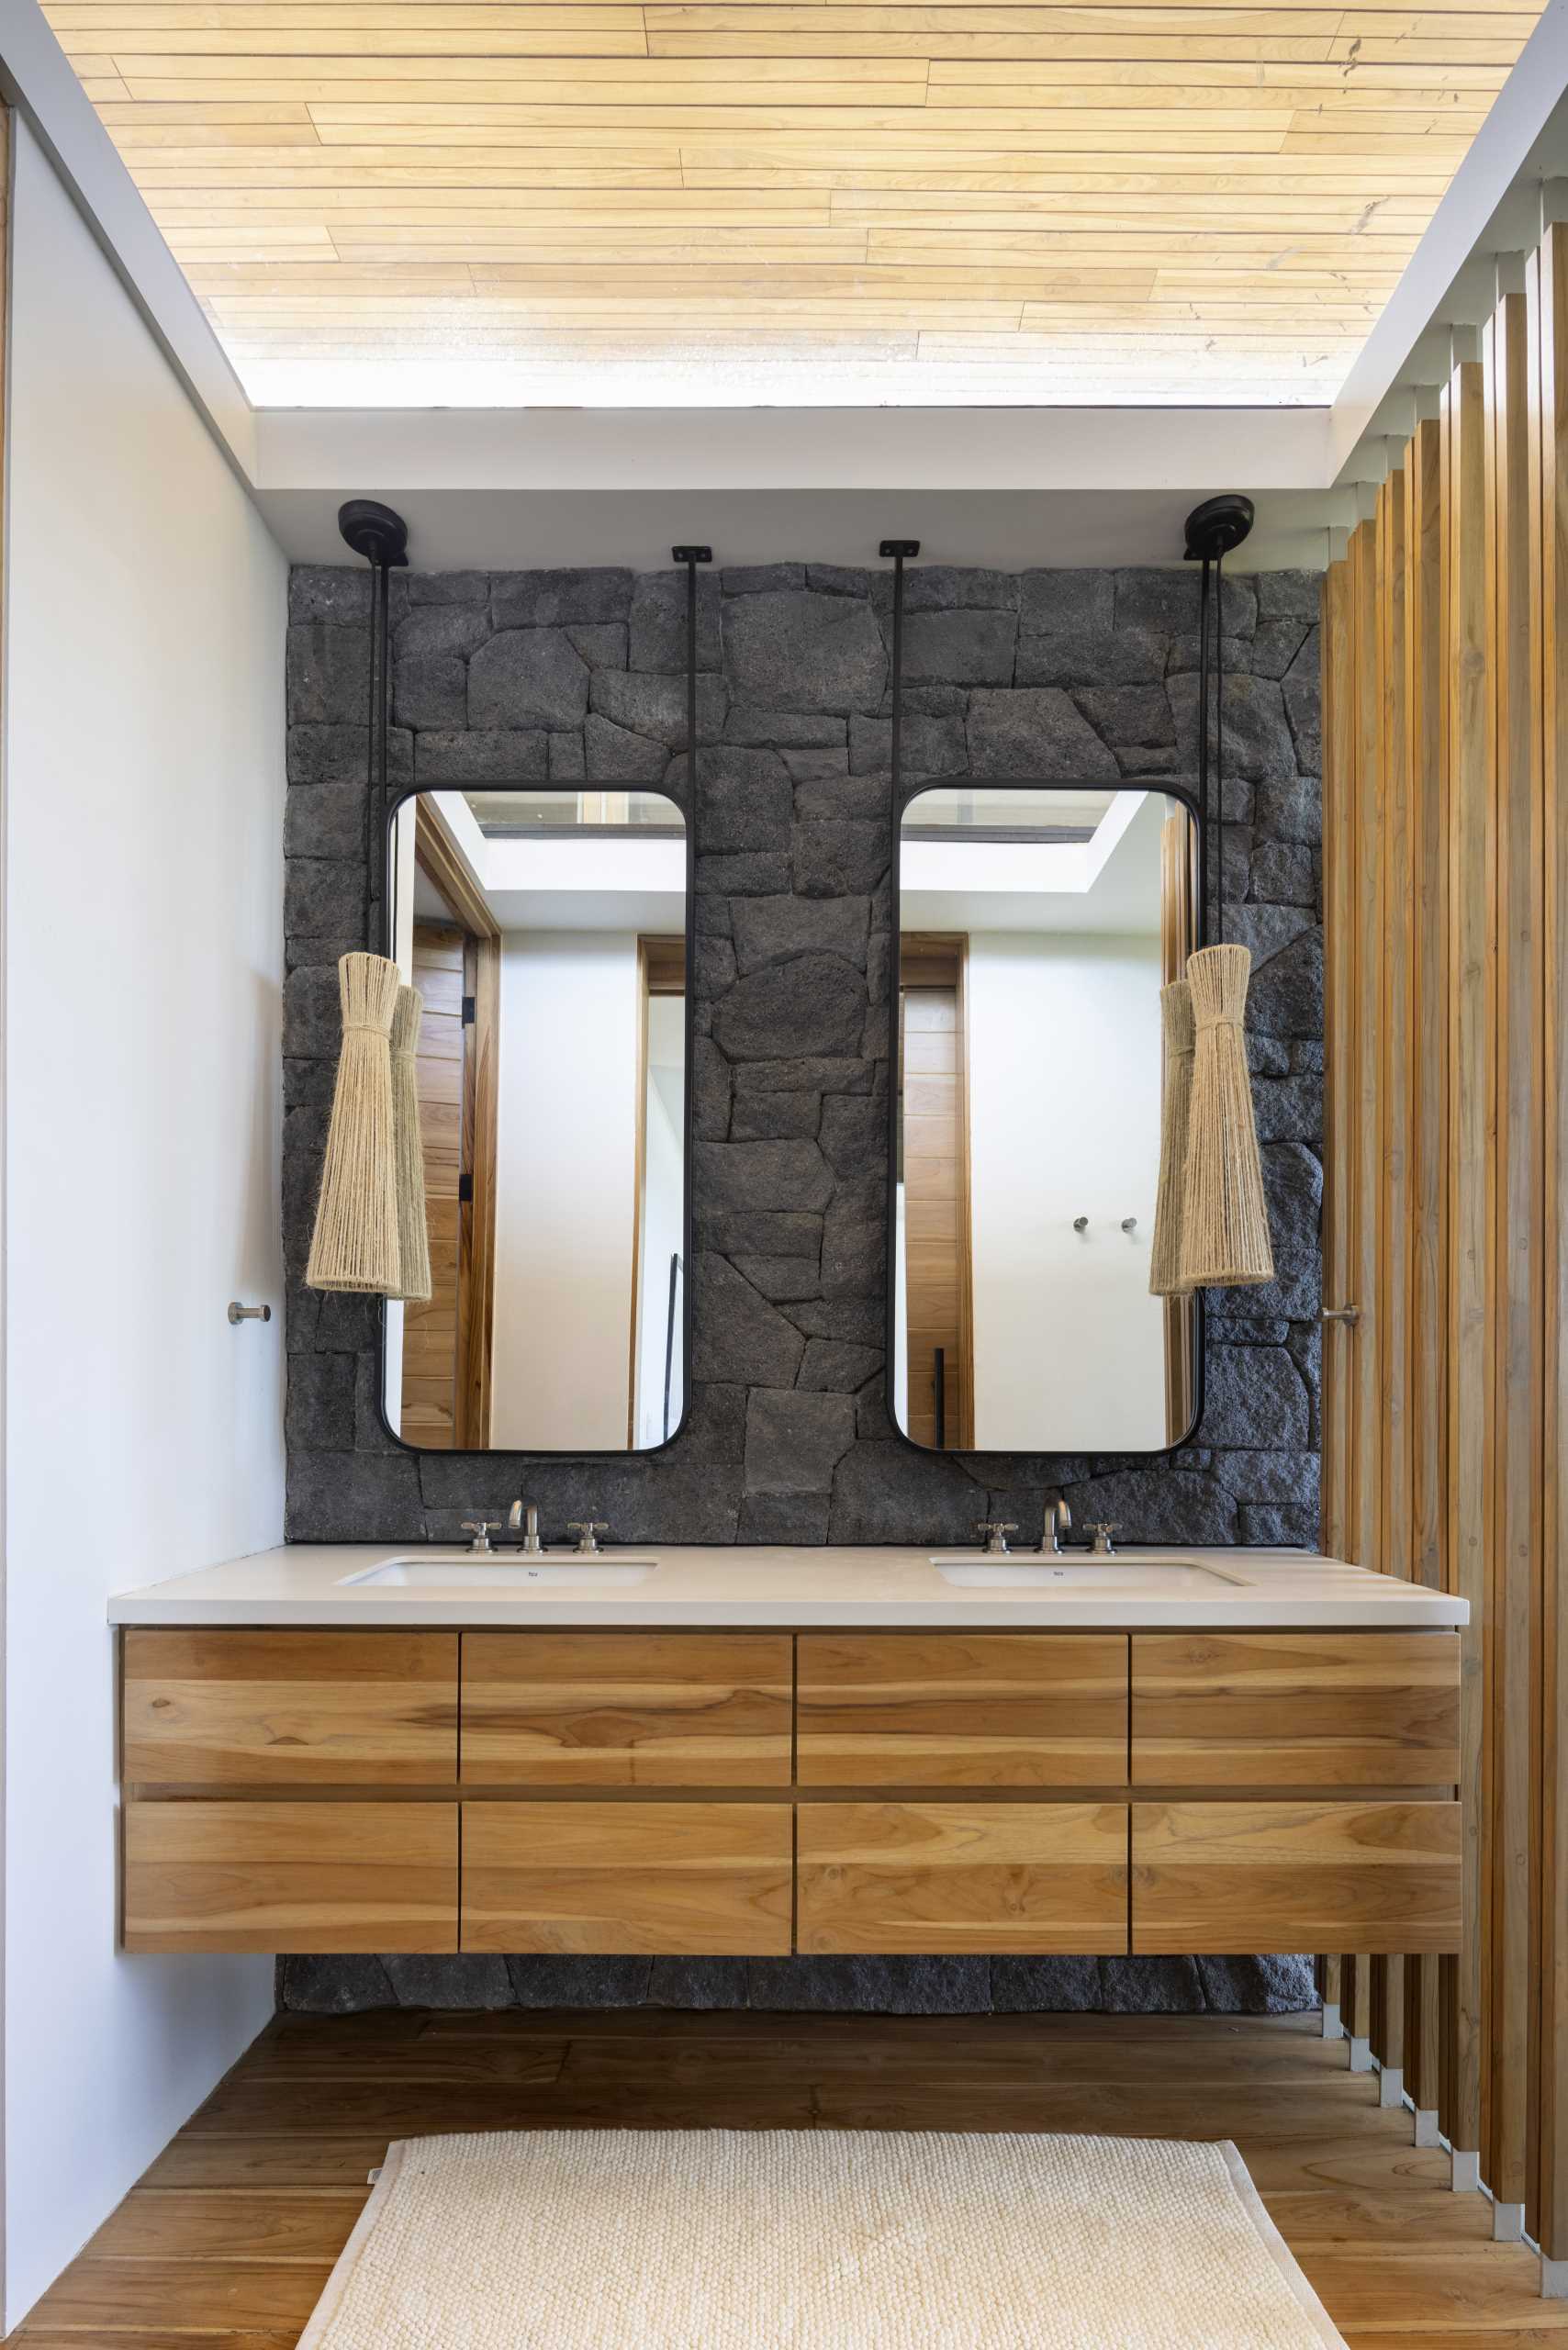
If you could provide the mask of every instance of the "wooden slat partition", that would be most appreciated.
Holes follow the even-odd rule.
[[[1568,955],[1568,229],[1555,224],[1545,232],[1535,283],[1540,348],[1539,401],[1540,442],[1543,884],[1542,962],[1547,979],[1543,1008],[1543,1450],[1541,1533],[1542,1796],[1539,2088],[1539,2238],[1550,2261],[1568,2262],[1568,990],[1563,976]]]
[[[1326,1328],[1323,1429],[1326,1546],[1469,1599],[1473,1621],[1462,1642],[1463,1930],[1457,1956],[1324,1960],[1324,1989],[1453,2145],[1458,2184],[1481,2177],[1494,2195],[1498,2232],[1527,2231],[1542,2244],[1549,2290],[1568,2291],[1568,229],[1555,226],[1507,277],[1484,328],[1456,332],[1452,368],[1325,584],[1325,894],[1327,1065],[1325,1302],[1361,1317]]]

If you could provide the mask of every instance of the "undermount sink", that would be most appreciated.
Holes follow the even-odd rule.
[[[946,1582],[959,1587],[988,1589],[1105,1590],[1141,1595],[1213,1592],[1215,1586],[1237,1587],[1244,1578],[1186,1561],[1122,1560],[1113,1557],[1079,1562],[1052,1561],[1011,1561],[985,1557],[962,1559],[933,1558],[932,1562]]]
[[[655,1562],[585,1558],[556,1561],[467,1553],[442,1558],[402,1557],[340,1579],[342,1585],[438,1590],[461,1589],[471,1594],[544,1587],[618,1589],[641,1583],[655,1572]]]

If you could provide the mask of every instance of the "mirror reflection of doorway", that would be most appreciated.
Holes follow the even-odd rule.
[[[908,1435],[931,1449],[973,1448],[973,1366],[964,988],[967,939],[908,934],[901,941],[902,1109],[900,1144],[903,1331],[898,1338],[905,1367]]]
[[[655,1449],[677,1431],[685,1407],[686,1084],[688,843],[679,811],[660,793],[543,787],[421,791],[401,804],[391,824],[391,894],[396,959],[425,999],[416,1065],[431,1256],[431,1297],[386,1307],[384,1397],[387,1424],[409,1443],[428,1449],[623,1453]]]
[[[924,786],[904,806],[899,838],[900,966],[896,1037],[900,1147],[893,1204],[891,1399],[896,1423],[923,1448],[1022,1452],[1155,1451],[1183,1436],[1193,1419],[1196,1306],[1150,1293],[1149,1258],[1159,1158],[1162,1077],[1160,986],[1181,973],[1193,937],[1195,831],[1187,806],[1156,786],[996,784]]]
[[[432,1296],[403,1306],[402,1412],[400,1432],[409,1443],[435,1449],[485,1449],[489,1443],[493,1302],[497,1104],[496,1029],[500,957],[500,931],[435,809],[421,801],[416,816],[411,980],[425,998],[416,1069],[425,1169]]]

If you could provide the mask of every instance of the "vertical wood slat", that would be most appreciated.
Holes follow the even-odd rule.
[[[1447,1357],[1444,1293],[1448,1084],[1444,988],[1448,915],[1447,811],[1443,767],[1442,436],[1437,417],[1420,420],[1406,455],[1406,619],[1407,755],[1410,800],[1410,1085],[1407,1193],[1410,1227],[1407,1351],[1409,1386],[1410,1570],[1416,1580],[1440,1589],[1445,1582],[1446,1522],[1444,1480]],[[1441,2102],[1439,1960],[1423,1953],[1406,1963],[1406,2086],[1418,2111],[1436,2113]]]
[[[1334,1006],[1329,1059],[1334,1070],[1330,1154],[1346,1179],[1335,1184],[1330,1304],[1356,1306],[1359,1320],[1327,1325],[1324,1354],[1332,1359],[1335,1538],[1327,1545],[1338,1556],[1376,1564],[1381,1494],[1378,1465],[1379,1412],[1375,1367],[1381,1136],[1377,1114],[1382,984],[1380,943],[1382,848],[1377,831],[1381,766],[1379,521],[1369,516],[1352,532],[1347,552],[1336,648],[1339,664],[1332,709],[1334,789],[1327,818],[1331,829],[1332,912],[1328,918],[1328,991]],[[1343,2020],[1355,2058],[1372,2037],[1372,1967],[1367,1954],[1341,1953]]]
[[[1408,630],[1408,489],[1406,466],[1391,471],[1378,500],[1379,739],[1381,811],[1374,819],[1382,848],[1379,890],[1377,1084],[1379,1223],[1376,1243],[1376,1291],[1372,1331],[1375,1386],[1361,1403],[1378,1457],[1379,1492],[1377,1548],[1369,1561],[1407,1580],[1412,1572],[1412,1472],[1408,1354],[1411,1229],[1409,1179],[1412,1091],[1410,981],[1414,923],[1410,817]],[[1388,2075],[1402,2077],[1406,2062],[1406,1975],[1404,1960],[1381,1960],[1373,1969],[1372,2050]],[[1396,2087],[1392,2078],[1384,2083],[1385,2098]]]
[[[1452,2107],[1446,2127],[1457,2152],[1472,2154],[1481,2150],[1487,2050],[1484,2002],[1491,1944],[1483,1863],[1483,1819],[1487,1785],[1483,1627],[1486,1600],[1493,1467],[1491,1410],[1495,1332],[1490,1308],[1495,1226],[1493,1173],[1495,873],[1493,850],[1494,738],[1491,720],[1485,408],[1482,363],[1466,359],[1454,367],[1445,396],[1449,474],[1446,682],[1450,858],[1449,1044],[1450,1074],[1447,1488],[1453,1588],[1472,1603],[1472,1621],[1463,1639],[1461,1742],[1464,1802],[1463,1896],[1468,1931],[1454,1965]]]
[[[1353,585],[1354,688],[1351,720],[1353,834],[1348,864],[1346,915],[1352,940],[1350,954],[1354,1029],[1349,1111],[1354,1203],[1348,1277],[1360,1319],[1347,1330],[1351,1414],[1349,1558],[1375,1565],[1382,1555],[1382,1353],[1380,1277],[1382,1252],[1382,1058],[1383,1031],[1383,883],[1385,856],[1381,528],[1388,497],[1385,484],[1374,513],[1359,526],[1348,549]],[[1369,1954],[1348,1954],[1348,2026],[1353,2041],[1372,2045],[1376,2020],[1374,1986],[1382,1977]]]
[[[1501,297],[1484,340],[1493,594],[1492,698],[1495,721],[1496,992],[1495,1347],[1493,1508],[1488,1626],[1492,1776],[1484,1830],[1490,1878],[1488,2180],[1499,2203],[1532,2205],[1534,1986],[1531,1880],[1540,1822],[1537,1792],[1540,1722],[1532,1652],[1540,1595],[1539,1503],[1542,1439],[1540,1256],[1542,1207],[1541,878],[1539,591],[1539,431],[1532,431],[1531,359],[1539,369],[1538,320],[1522,290]]]
[[[1325,915],[1325,1133],[1328,1177],[1324,1196],[1322,1239],[1324,1301],[1334,1307],[1346,1303],[1353,1208],[1352,1188],[1340,1179],[1350,1163],[1350,1083],[1353,991],[1350,953],[1354,939],[1344,908],[1353,833],[1351,704],[1352,695],[1351,570],[1348,560],[1335,565],[1326,577],[1323,602],[1324,735],[1323,883]],[[1341,1323],[1325,1326],[1322,1374],[1322,1545],[1329,1555],[1347,1557],[1350,1516],[1350,1334]]]
[[[1543,826],[1543,1096],[1547,1112],[1543,1142],[1543,1390],[1541,1684],[1543,1810],[1540,1855],[1539,2239],[1548,2262],[1568,2264],[1568,1606],[1563,1600],[1568,1561],[1568,1206],[1562,1194],[1568,1181],[1568,228],[1553,224],[1542,239],[1538,285],[1540,344]]]

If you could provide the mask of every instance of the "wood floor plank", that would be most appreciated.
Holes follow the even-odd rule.
[[[365,2170],[357,2187],[346,2185],[331,2193],[297,2189],[243,2192],[170,2191],[142,2185],[125,2199],[87,2249],[98,2260],[202,2259],[224,2262],[285,2261],[318,2264],[334,2260],[370,2192]]]
[[[1490,2242],[1490,2205],[1450,2191],[1447,2154],[1412,2146],[1409,2114],[1378,2107],[1375,2076],[1349,2073],[1342,2042],[1323,2042],[1315,2018],[996,2016],[905,2019],[755,2014],[393,2012],[354,2018],[276,2018],[12,2340],[125,2350],[291,2350],[367,2195],[366,2176],[392,2138],[455,2130],[541,2127],[761,2127],[1055,2131],[1236,2140],[1269,2210],[1353,2350],[1568,2350],[1568,2305],[1542,2302],[1533,2255]]]
[[[250,2328],[302,2328],[315,2307],[330,2269],[330,2262],[99,2259],[83,2255],[44,2296],[29,2320],[26,2339],[45,2336],[50,2327],[70,2326],[112,2340],[120,2328],[167,2323],[170,2311],[177,2311],[180,2328],[218,2333]]]

